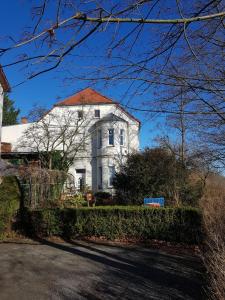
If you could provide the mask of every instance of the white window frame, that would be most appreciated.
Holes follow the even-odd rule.
[[[108,145],[110,146],[114,146],[115,142],[115,132],[114,128],[109,128],[108,131]],[[112,135],[112,139],[113,143],[110,143],[110,138]],[[109,132],[112,131],[112,133]]]
[[[120,141],[120,146],[124,146],[126,141],[125,138],[125,129],[121,128],[123,129],[120,129],[120,133],[119,137]]]
[[[100,118],[100,113],[100,109],[95,109],[94,114],[95,119],[96,118]],[[96,112],[98,112],[99,114],[99,116],[96,116]]]
[[[108,167],[108,187],[112,188],[113,186],[113,184],[111,184],[113,180],[115,177],[115,172],[116,174],[115,170],[116,172],[115,167],[115,165],[111,165],[109,166]],[[114,171],[112,172],[111,173],[111,169],[112,167]]]

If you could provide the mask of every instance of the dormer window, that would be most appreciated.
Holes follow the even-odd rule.
[[[99,110],[95,110],[95,118],[100,118],[100,110],[98,109]]]
[[[80,110],[76,112],[78,113],[78,119],[83,119],[83,112],[84,111]]]

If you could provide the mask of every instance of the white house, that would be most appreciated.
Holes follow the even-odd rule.
[[[94,191],[112,191],[112,183],[115,172],[126,158],[128,154],[139,150],[139,138],[140,122],[133,116],[122,108],[119,103],[113,101],[90,88],[87,88],[74,95],[56,104],[41,120],[36,123],[30,123],[4,127],[3,129],[2,138],[4,142],[11,143],[13,152],[20,151],[30,152],[35,150],[34,143],[31,136],[27,138],[26,147],[21,147],[22,136],[26,130],[35,126],[39,126],[43,122],[51,124],[51,128],[50,132],[54,132],[54,137],[48,145],[55,145],[58,140],[57,135],[60,127],[68,121],[71,132],[77,129],[77,135],[80,142],[83,138],[83,144],[76,153],[72,164],[69,169],[69,173],[73,175],[76,187],[78,188],[83,184],[87,185]],[[56,148],[62,151],[62,148],[67,146],[70,142],[67,140],[62,147],[62,141]],[[46,144],[42,139],[39,143],[39,148],[43,150]],[[77,124],[82,128],[78,130]]]
[[[10,91],[10,87],[5,75],[0,64],[0,154],[1,152],[1,137],[2,129],[1,131],[2,125],[2,119],[3,109],[3,105],[4,93]]]

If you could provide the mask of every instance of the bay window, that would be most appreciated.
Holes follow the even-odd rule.
[[[114,147],[114,129],[109,129],[108,132],[108,143],[109,145],[113,145]]]
[[[103,177],[102,166],[100,166],[99,169],[98,184],[98,188],[101,189],[102,189]]]
[[[102,131],[100,128],[98,131],[98,135],[97,133],[98,137],[98,149],[102,148]]]
[[[115,177],[115,166],[109,166],[109,174],[108,183],[109,187],[112,187],[113,185],[113,181]]]

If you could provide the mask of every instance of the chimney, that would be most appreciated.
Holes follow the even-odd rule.
[[[8,153],[12,151],[12,145],[9,143],[2,142],[1,144],[1,148],[2,152],[7,152]]]
[[[27,124],[28,122],[28,121],[27,117],[22,117],[21,120],[21,124]]]

